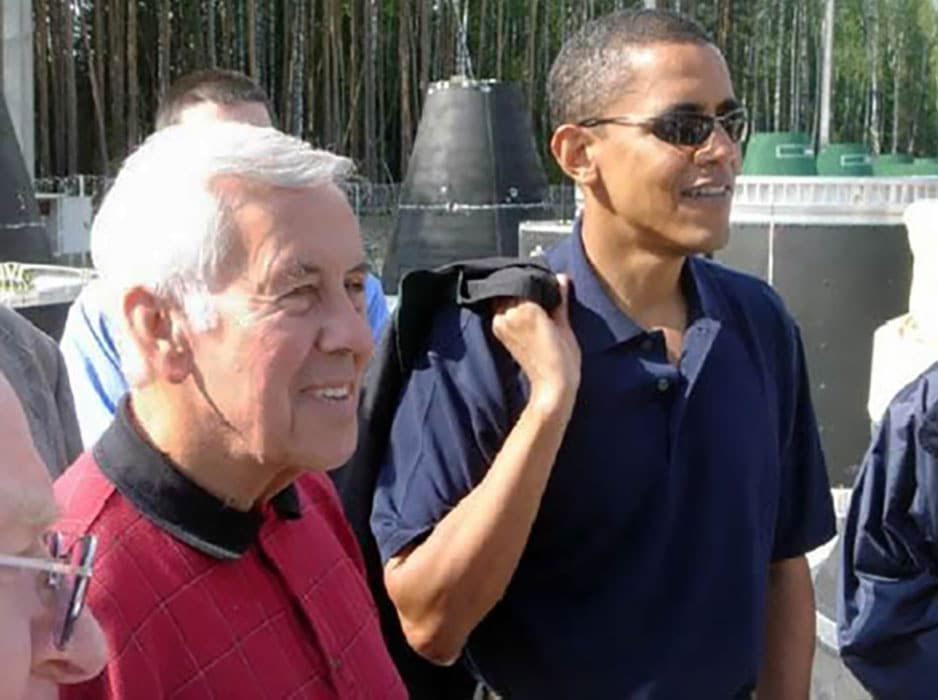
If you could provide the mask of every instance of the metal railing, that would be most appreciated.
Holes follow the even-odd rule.
[[[353,181],[346,183],[344,187],[354,211],[359,216],[373,216],[392,215],[396,212],[402,186],[396,183],[386,184]],[[35,181],[36,194],[45,195],[89,196],[96,205],[100,203],[101,199],[113,181],[113,178],[96,175],[74,175],[76,176],[41,178]],[[547,189],[545,199],[557,218],[571,218],[575,211],[576,201],[572,185],[550,185]]]

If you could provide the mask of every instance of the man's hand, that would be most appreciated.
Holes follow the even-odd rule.
[[[581,358],[580,348],[569,323],[569,279],[564,275],[558,275],[561,297],[561,303],[549,314],[537,303],[527,300],[510,299],[498,303],[492,325],[494,334],[518,363],[532,385],[529,405],[549,412],[564,411],[569,417],[580,382]]]
[[[519,364],[531,383],[531,396],[481,482],[439,521],[425,540],[405,548],[387,561],[384,572],[387,590],[398,611],[405,637],[417,652],[438,664],[449,664],[457,659],[469,634],[503,596],[525,548],[572,411],[580,379],[580,349],[568,322],[568,280],[560,276],[561,303],[550,315],[534,302],[507,300],[498,304],[492,330]]]

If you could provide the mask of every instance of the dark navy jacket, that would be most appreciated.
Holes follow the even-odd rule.
[[[874,697],[889,700],[934,700],[938,695],[938,363],[897,394],[888,407],[862,463],[852,497],[843,536],[841,576],[838,587],[838,634],[843,660]]]

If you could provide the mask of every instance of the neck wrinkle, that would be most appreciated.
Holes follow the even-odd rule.
[[[223,442],[207,440],[197,429],[204,417],[198,418],[187,411],[182,404],[155,387],[133,389],[130,404],[130,415],[135,427],[145,439],[191,481],[232,508],[245,512],[256,509],[291,482],[293,478],[284,478],[290,470],[266,468],[255,460],[232,455]]]
[[[680,283],[681,274],[686,257],[678,254],[652,250],[642,244],[640,239],[654,234],[644,234],[624,229],[621,223],[609,217],[584,216],[582,232],[584,248],[587,258],[616,304],[631,318],[644,328],[674,321],[657,320],[660,316],[671,317],[676,306],[683,309],[685,305]]]

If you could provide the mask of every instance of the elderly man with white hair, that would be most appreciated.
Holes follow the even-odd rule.
[[[64,693],[65,698],[399,698],[406,693],[386,652],[354,539],[325,471],[347,460],[357,441],[356,403],[363,369],[372,349],[364,308],[365,263],[358,223],[338,185],[351,163],[271,129],[231,123],[172,127],[157,133],[127,159],[93,223],[92,253],[122,321],[121,349],[132,385],[105,434],[56,483],[69,532],[96,534],[102,544],[89,600],[109,640],[113,652],[101,677]]]

